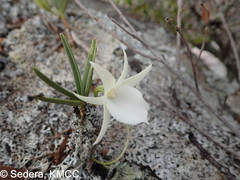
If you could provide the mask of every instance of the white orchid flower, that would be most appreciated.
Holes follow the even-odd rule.
[[[152,65],[150,65],[145,69],[139,73],[129,78],[125,79],[126,77],[128,66],[128,62],[127,55],[123,49],[124,55],[124,65],[123,70],[120,77],[117,81],[111,73],[99,65],[93,62],[90,62],[92,66],[97,73],[100,77],[103,83],[104,89],[104,95],[100,97],[87,97],[76,94],[74,95],[83,101],[92,104],[99,105],[103,105],[104,109],[104,114],[103,123],[99,134],[94,144],[94,145],[98,143],[103,137],[109,125],[110,121],[110,114],[117,120],[123,123],[134,125],[143,122],[148,123],[147,118],[149,107],[145,100],[144,100],[140,91],[133,87],[139,83],[148,73],[150,70]]]

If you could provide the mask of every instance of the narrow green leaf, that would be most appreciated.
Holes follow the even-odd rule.
[[[67,7],[68,1],[69,0],[61,0],[59,4],[59,5],[58,9],[60,13],[64,14],[65,11]]]
[[[46,76],[40,71],[35,67],[33,66],[32,68],[36,75],[48,85],[53,88],[59,92],[60,92],[73,99],[78,100],[78,98],[71,92],[62,87],[50,79]]]
[[[60,34],[60,35],[63,45],[68,57],[68,59],[70,63],[73,73],[76,86],[77,92],[78,94],[83,95],[80,93],[83,93],[83,89],[81,77],[80,72],[78,68],[77,64],[71,49],[65,36],[61,33]]]
[[[89,54],[88,53],[88,58],[85,66],[83,78],[84,94],[85,96],[89,96],[87,95],[89,94],[92,83],[93,69],[90,63],[88,62],[94,62],[95,60],[97,48],[97,43],[96,39],[93,39],[92,42]]]
[[[51,11],[51,8],[47,0],[34,0],[34,1],[38,6],[46,11]]]
[[[59,104],[63,104],[73,106],[83,106],[85,103],[79,100],[67,100],[55,98],[46,97],[42,96],[36,96],[36,98],[42,101],[47,102]]]

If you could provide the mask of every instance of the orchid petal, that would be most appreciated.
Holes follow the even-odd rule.
[[[152,64],[150,65],[145,69],[139,73],[123,81],[121,84],[122,85],[134,86],[138,84],[148,73],[150,70],[152,66]]]
[[[111,115],[117,120],[124,123],[132,125],[137,124],[143,122],[147,123],[147,118],[149,106],[148,105],[143,98],[141,92],[135,88],[134,88],[130,86],[120,86],[115,89],[115,97],[106,99],[106,105]]]
[[[104,105],[104,117],[101,129],[99,134],[97,138],[93,144],[94,145],[100,142],[103,137],[105,134],[109,125],[110,121],[110,114],[106,107],[106,105]]]
[[[124,63],[123,70],[120,77],[119,78],[117,82],[117,85],[123,82],[126,77],[128,68],[128,59],[125,51],[123,50],[125,49],[122,49],[124,54]]]
[[[104,96],[98,97],[92,97],[82,96],[78,94],[74,93],[75,96],[81,100],[87,103],[98,105],[100,105],[104,104],[105,100],[105,97]]]
[[[109,90],[111,88],[112,88],[115,83],[116,80],[115,79],[111,73],[99,65],[93,62],[90,62],[92,66],[97,73],[100,77],[103,83],[103,84],[105,91],[105,92]]]

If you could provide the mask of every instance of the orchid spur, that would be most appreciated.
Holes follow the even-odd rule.
[[[145,69],[139,73],[129,78],[125,79],[127,74],[128,65],[128,61],[127,56],[123,49],[124,57],[124,65],[122,73],[117,81],[111,73],[99,65],[93,62],[90,62],[92,66],[99,76],[103,83],[104,91],[104,95],[100,97],[91,97],[83,96],[76,94],[74,95],[81,100],[91,104],[99,105],[103,105],[104,109],[104,114],[103,123],[99,134],[94,144],[94,145],[100,142],[106,132],[110,122],[110,114],[117,120],[123,123],[134,125],[143,122],[148,123],[147,118],[149,107],[145,100],[144,100],[140,91],[134,88],[148,73],[153,65],[150,65]]]

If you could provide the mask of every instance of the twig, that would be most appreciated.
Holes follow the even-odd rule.
[[[64,15],[60,15],[61,20],[64,25],[65,29],[65,31],[66,35],[69,40],[71,45],[74,47],[75,47],[75,44],[73,39],[70,33],[70,27],[66,18]]]
[[[83,42],[78,38],[74,31],[71,31],[71,35],[76,44],[83,48],[88,54],[90,52],[90,48]]]
[[[82,41],[79,39],[74,31],[71,31],[71,35],[75,43],[84,49],[84,51],[86,51],[87,55],[90,51],[90,48]],[[95,60],[95,61],[99,61],[98,57],[96,55]]]
[[[209,29],[208,25],[209,23],[210,12],[209,11],[203,2],[202,4],[201,2],[202,10],[202,14],[201,16],[203,21],[205,22],[206,26],[204,32],[203,40],[200,51],[198,58],[195,63],[195,67],[197,68],[197,65],[199,61],[204,48],[206,43],[206,40]]]
[[[177,32],[176,43],[176,52],[177,68],[177,72],[180,73],[180,64],[181,66],[180,59],[180,54],[181,42],[181,38],[179,34]],[[181,27],[181,17],[182,9],[183,1],[181,0],[177,0],[178,11],[177,14],[177,26],[180,27]]]
[[[59,48],[62,44],[63,43],[59,42],[57,44],[50,49],[45,53],[45,57],[48,57],[49,56]]]
[[[71,46],[75,47],[75,44],[73,39],[72,38],[71,34],[70,33],[70,29],[69,28],[65,28],[65,32],[67,37],[68,38],[71,45]]]
[[[215,116],[235,134],[239,137],[240,137],[240,132],[237,127],[231,125],[227,120],[223,118],[213,109],[211,105],[210,105],[196,92],[195,88],[186,81],[182,76],[182,75],[177,72],[169,65],[167,63],[164,59],[155,55],[152,56],[144,53],[143,52],[138,50],[131,46],[113,31],[109,30],[103,23],[88,10],[79,0],[75,0],[75,3],[83,10],[102,27],[105,31],[109,33],[115,38],[125,45],[131,50],[136,53],[146,58],[148,58],[152,60],[153,61],[157,61],[163,64],[166,68],[167,69],[179,79],[182,83],[186,85],[189,89],[197,98],[205,107],[205,108]]]
[[[229,169],[229,168],[226,167],[222,165],[214,159],[211,155],[207,150],[203,148],[201,144],[200,145],[192,132],[189,133],[189,138],[190,142],[194,144],[200,151],[201,156],[205,159],[207,160],[215,167],[225,175],[227,179],[231,180],[235,180],[236,178],[236,176],[231,173]]]
[[[40,13],[39,14],[43,22],[47,28],[51,31],[55,33],[59,33],[58,28],[55,24],[50,21],[46,16]]]
[[[190,60],[192,67],[193,74],[195,85],[196,91],[199,95],[200,97],[200,93],[198,84],[197,69],[195,65],[193,60],[191,51],[187,42],[187,41],[182,33],[180,28],[178,26],[174,26],[172,23],[171,21],[173,21],[169,18],[166,18],[166,24],[171,26],[174,27],[175,27],[176,30],[180,36],[184,43],[187,49],[187,50]]]
[[[121,12],[117,6],[116,6],[112,0],[109,0],[112,6],[116,11],[119,15],[120,17],[123,21],[133,32],[133,33],[129,31],[121,25],[115,20],[112,18],[110,18],[111,20],[123,30],[135,39],[139,41],[144,46],[155,56],[157,56],[157,55],[144,40],[143,38],[138,35],[136,30],[135,29],[127,19]]]
[[[137,33],[135,29],[125,17],[121,12],[119,9],[112,0],[109,0],[110,3],[115,10],[119,15],[120,17],[127,26],[136,34]]]
[[[45,137],[46,141],[48,139],[55,139],[59,138],[63,135],[67,133],[69,134],[72,133],[72,128],[68,128],[70,129],[67,129],[61,132],[59,132],[53,136],[47,137]]]
[[[180,55],[181,43],[181,38],[179,33],[177,33],[176,40],[176,57],[177,65],[176,69],[177,67],[177,71],[180,75],[181,69],[180,71],[181,65]],[[178,11],[177,14],[177,26],[181,28],[181,17],[182,9],[183,1],[185,0],[177,0]]]
[[[165,97],[158,94],[159,95],[156,95],[161,101],[162,102],[167,106],[169,110],[168,111],[169,113],[174,114],[184,121],[184,122],[188,124],[192,127],[194,128],[209,140],[211,141],[218,146],[224,149],[228,152],[235,156],[236,157],[240,157],[240,153],[235,152],[220,142],[216,141],[211,135],[207,133],[190,120],[187,115],[180,113],[179,108],[178,108],[170,103],[169,102]],[[158,108],[163,109],[158,105],[157,105],[153,102],[149,100],[146,101]],[[163,110],[166,111],[166,109]],[[155,91],[154,88],[153,90]]]
[[[70,34],[70,28],[67,20],[65,16],[63,15],[61,15],[59,16],[64,26],[66,35],[69,40],[71,45],[74,47],[75,47],[74,41],[73,40]],[[47,27],[50,30],[56,33],[59,33],[59,31],[56,25],[51,22],[44,16],[40,14],[41,19],[42,17],[43,22]]]
[[[156,56],[157,56],[152,50],[146,42],[140,37],[135,33],[130,32],[130,31],[125,28],[119,23],[114,19],[112,18],[110,18],[111,21],[117,25],[124,31],[135,39],[139,41],[141,44],[142,42],[142,45],[146,47],[150,52]]]
[[[209,29],[207,25],[204,32],[204,35],[203,40],[200,51],[198,58],[195,63],[195,67],[197,67],[197,65],[201,57],[201,55],[205,46],[206,42],[206,39]]]
[[[236,45],[233,38],[229,28],[227,24],[224,16],[223,13],[220,13],[220,18],[223,24],[225,30],[227,34],[230,41],[234,56],[235,56],[236,62],[238,73],[238,78],[240,82],[240,62],[237,50]]]
[[[213,114],[216,117],[234,133],[239,137],[240,137],[240,133],[237,127],[231,125],[226,119],[222,118],[220,114],[215,111],[210,104],[205,101],[202,97],[203,96],[199,96],[199,95],[195,90],[195,88],[188,83],[185,79],[172,68],[167,64],[165,60],[160,59],[154,59],[154,58],[151,60],[155,60],[161,62],[172,74],[176,75],[176,79],[177,77],[182,83],[188,87],[190,91],[194,94],[201,103],[205,106],[206,110]],[[144,57],[147,57],[151,59],[152,58],[147,56],[147,55]],[[163,58],[164,59],[164,55]]]

